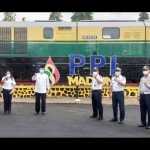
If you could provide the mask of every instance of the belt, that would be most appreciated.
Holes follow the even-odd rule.
[[[124,92],[122,91],[111,91],[115,93],[120,92]]]
[[[150,92],[142,92],[139,94],[150,94]]]
[[[101,89],[92,89],[92,91],[101,91]]]

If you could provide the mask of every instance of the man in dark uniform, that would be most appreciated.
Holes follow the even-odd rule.
[[[113,117],[110,121],[109,119],[110,122],[114,122],[118,121],[117,112],[118,114],[118,104],[119,102],[120,114],[120,120],[119,124],[123,124],[124,122],[125,115],[124,100],[124,87],[126,84],[126,79],[125,77],[121,75],[121,68],[117,67],[115,71],[115,75],[116,76],[112,77],[112,80],[110,84],[110,98],[112,98],[113,113],[114,119]]]
[[[141,124],[137,126],[142,127],[146,127],[146,129],[150,129],[150,77],[149,72],[150,68],[148,66],[144,66],[143,68],[143,72],[144,76],[141,78],[140,82],[138,95],[137,100],[139,101],[140,105],[141,120]],[[148,122],[146,125],[146,112],[148,115]]]
[[[89,117],[92,118],[97,118],[98,122],[99,120],[103,120],[103,112],[102,97],[102,89],[103,77],[99,75],[99,70],[96,66],[93,71],[92,87],[91,89],[90,96],[92,99],[93,115]],[[99,113],[99,118],[98,116]]]

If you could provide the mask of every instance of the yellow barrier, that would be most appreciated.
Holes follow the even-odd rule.
[[[51,91],[50,89],[51,93],[46,95],[48,96],[46,97],[76,97],[76,86],[51,86]],[[13,95],[14,98],[22,98],[33,97],[35,96],[34,87],[35,86],[25,86],[27,85],[22,86],[20,85],[15,87],[15,91]],[[138,91],[139,91],[139,87],[125,87],[124,93],[125,97],[137,97]],[[79,86],[79,97],[88,97],[90,92],[91,86]],[[109,97],[110,87],[108,86],[103,86],[102,92],[102,96],[105,97]],[[0,94],[0,97],[3,97],[3,94]]]

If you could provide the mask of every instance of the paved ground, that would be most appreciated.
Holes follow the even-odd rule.
[[[54,97],[49,97],[46,99],[46,103],[70,103],[85,104],[91,104],[91,98],[82,98],[84,97],[79,98],[80,100],[81,101],[76,101],[75,98],[67,97],[63,97],[59,98],[58,96],[58,98]],[[31,103],[35,103],[35,98],[14,98],[13,97],[12,102],[20,102]],[[125,98],[125,104],[128,105],[139,105],[139,104],[136,98]],[[102,100],[103,104],[110,105],[112,104],[112,100],[109,98],[103,98]],[[3,100],[1,97],[0,102],[3,102]]]
[[[104,105],[104,120],[100,121],[97,121],[88,117],[92,114],[92,109],[91,105],[83,104],[62,104],[58,103],[56,104],[52,104],[48,103],[46,106],[46,115],[39,114],[38,116],[34,115],[34,103],[22,103],[18,102],[12,104],[12,114],[8,115],[3,115],[3,103],[0,104],[0,137],[65,137],[105,137],[150,137],[150,131],[144,128],[140,128],[137,126],[140,122],[140,117],[139,106],[126,106],[126,116],[124,124],[118,124],[118,122],[114,123],[107,121],[112,118],[112,107],[109,105]]]
[[[46,115],[39,114],[38,116],[34,115],[35,103],[35,98],[25,98],[17,99],[13,98],[12,103],[12,114],[8,115],[3,115],[3,101],[4,100],[0,99],[0,137],[150,137],[150,131],[144,128],[140,128],[137,126],[140,122],[140,113],[139,104],[136,98],[125,98],[125,108],[126,112],[125,123],[120,125],[118,122],[112,123],[107,121],[113,117],[112,114],[111,99],[107,98],[103,98],[104,116],[104,121],[97,121],[88,117],[92,114],[92,107],[90,98],[80,98],[80,101],[75,101],[75,98],[55,98],[51,98],[47,98],[46,111]]]

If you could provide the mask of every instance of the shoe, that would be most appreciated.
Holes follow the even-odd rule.
[[[97,116],[92,116],[94,115],[90,116],[90,118],[97,118]]]
[[[145,127],[146,125],[141,124],[139,125],[137,126],[139,127]]]
[[[99,121],[104,119],[102,117],[98,117],[96,120]]]
[[[108,121],[110,122],[117,122],[118,120],[119,119],[112,118],[112,119]]]
[[[150,129],[150,125],[149,124],[146,128],[146,129]]]
[[[39,113],[40,112],[36,112],[35,115],[38,115]]]
[[[45,115],[45,112],[42,112],[43,115]]]
[[[124,121],[122,120],[120,120],[119,124],[124,124]]]
[[[11,111],[6,112],[9,114],[11,114]]]
[[[5,114],[3,115],[7,114],[5,110],[3,114]]]

